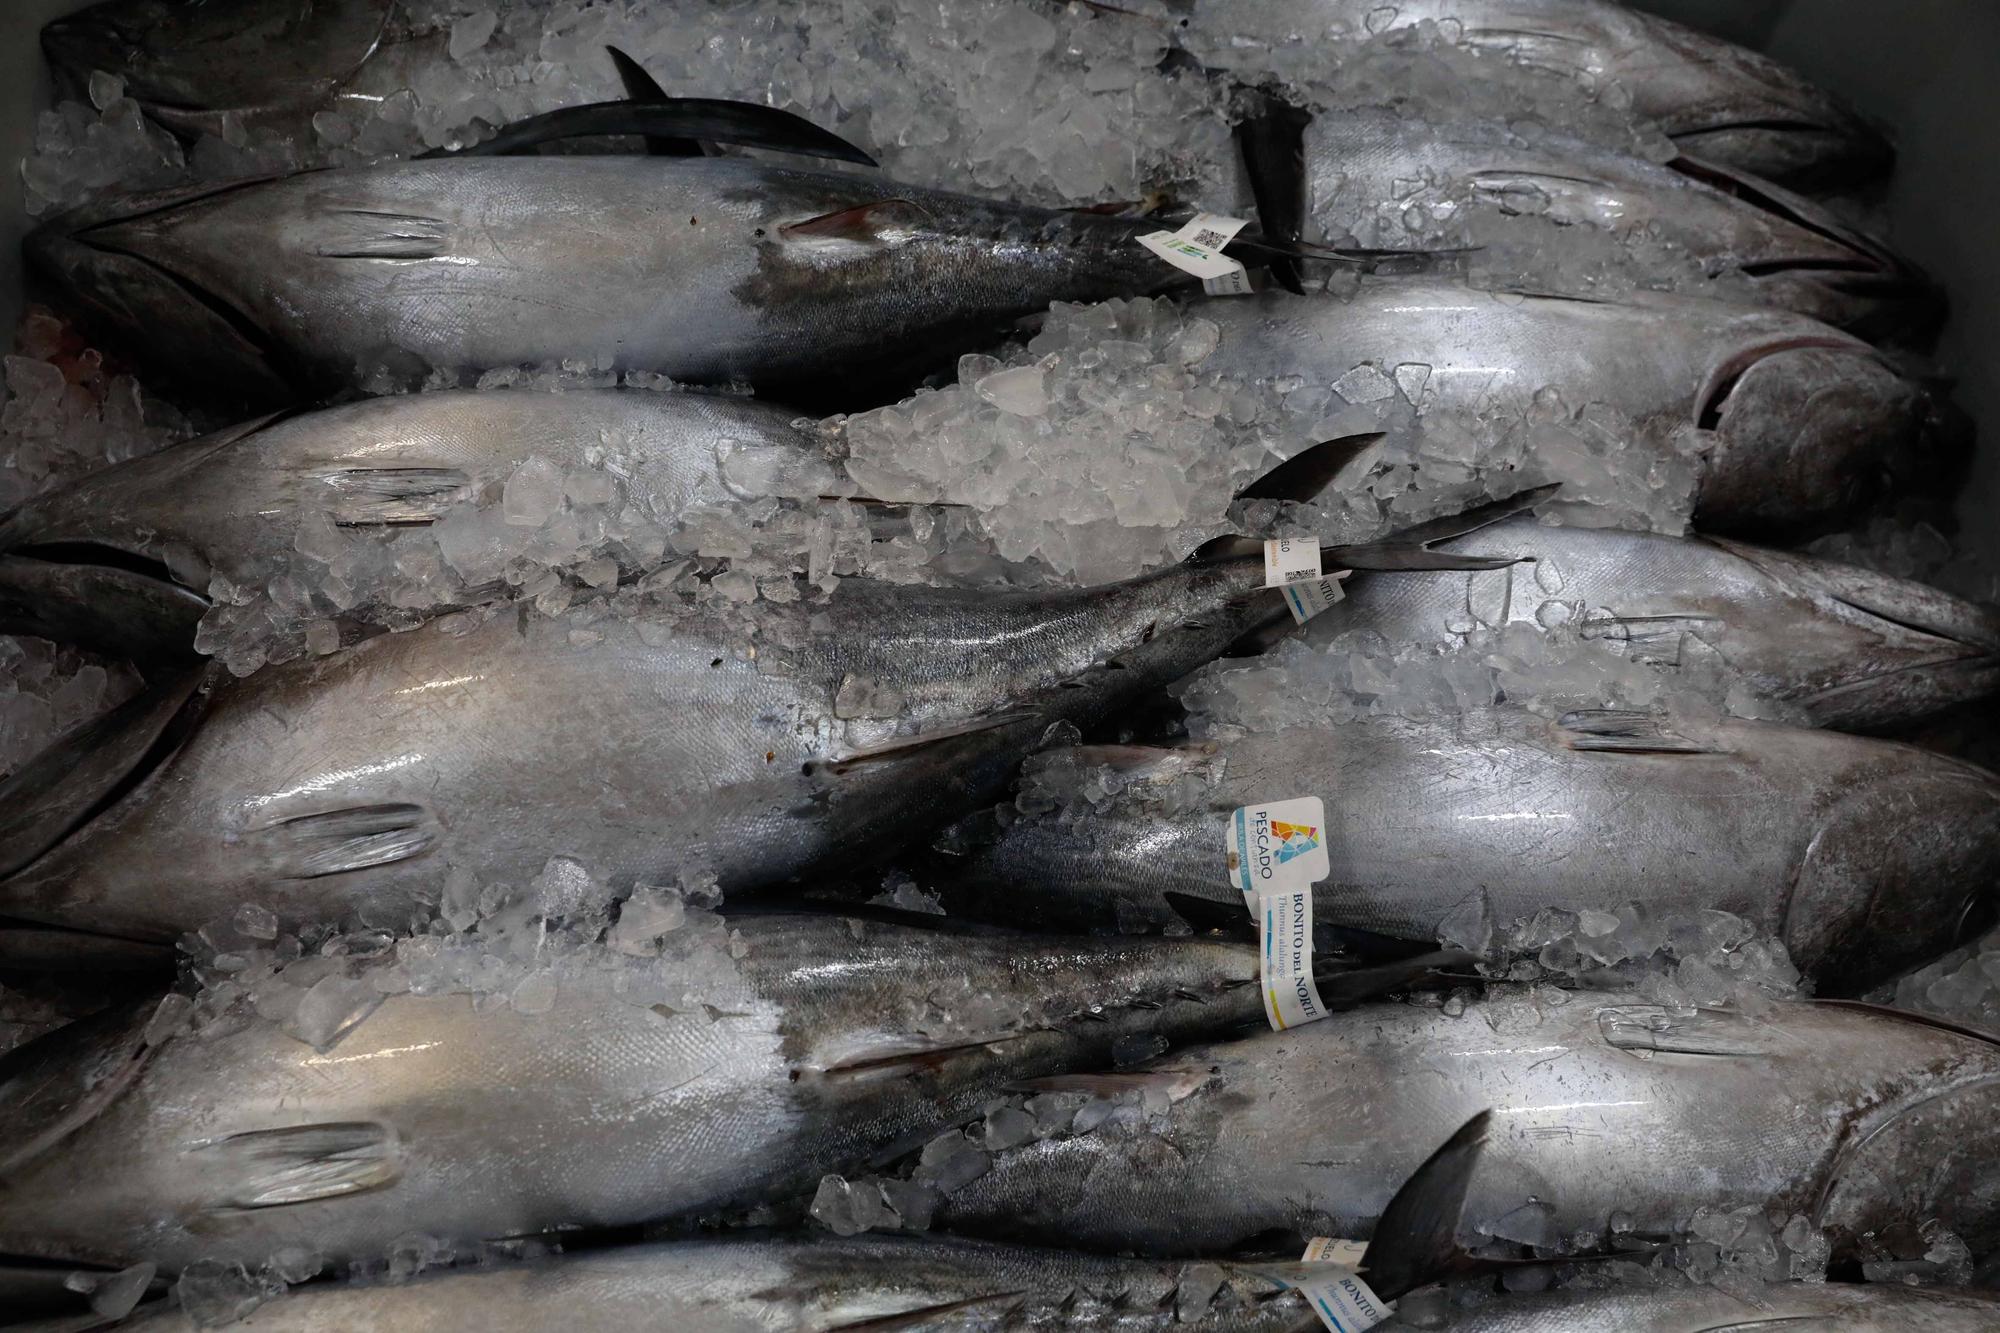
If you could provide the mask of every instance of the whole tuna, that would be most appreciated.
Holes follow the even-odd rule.
[[[795,393],[853,406],[1054,301],[1143,294],[1174,285],[1186,276],[1133,241],[1156,223],[995,203],[892,182],[732,158],[555,156],[454,158],[392,162],[111,201],[62,215],[25,242],[30,260],[95,331],[193,384],[236,398],[288,401],[300,391],[419,383],[435,372],[464,373],[573,360],[700,383],[744,382],[789,401]]]
[[[1662,164],[1554,133],[1527,140],[1499,124],[1433,123],[1380,112],[1343,112],[1321,116],[1304,131],[1308,218],[1323,233],[1375,247],[1472,246],[1484,268],[1525,264],[1538,276],[1613,295],[1619,281],[1780,307],[1866,334],[1931,332],[1943,314],[1941,296],[1922,273],[1813,202],[1763,180],[1686,156]],[[1413,211],[1425,220],[1413,234],[1408,222]]]
[[[1374,34],[1395,40],[1420,24],[1433,24],[1436,37],[1492,57],[1503,80],[1511,69],[1576,84],[1586,97],[1615,89],[1634,119],[1669,135],[1683,152],[1782,181],[1828,183],[1881,174],[1891,164],[1892,151],[1882,136],[1843,104],[1786,67],[1757,53],[1610,0],[1420,0],[1383,6],[1368,0],[1283,0],[1257,7],[1253,31],[1265,41],[1240,41],[1241,8],[1218,0],[1164,0],[1168,10],[1191,11],[1181,40],[1202,61],[1254,76],[1264,44],[1327,51],[1326,80],[1336,90],[1343,49]]]
[[[340,569],[350,611],[393,604],[414,614],[482,600],[495,593],[502,565],[518,552],[469,536],[455,541],[452,525],[478,505],[498,505],[502,486],[531,460],[574,490],[579,472],[617,493],[618,507],[668,528],[691,511],[770,494],[810,497],[840,483],[789,411],[744,398],[595,388],[562,393],[445,391],[368,400],[322,411],[253,421],[100,470],[0,516],[0,550],[90,580],[89,593],[105,578],[151,579],[170,605],[183,588],[205,593],[218,573],[234,586],[261,587],[305,550]],[[393,582],[371,583],[350,568],[350,546],[360,539],[455,558],[455,595],[432,595],[418,606]],[[508,529],[523,549],[537,536],[537,522]],[[121,602],[102,618],[125,620]],[[392,551],[372,563],[393,563]]]
[[[1608,1235],[1613,1219],[1645,1235],[1682,1234],[1696,1210],[1747,1204],[1801,1214],[1825,1231],[1839,1260],[1870,1232],[1880,1241],[1936,1219],[1979,1253],[2000,1233],[1999,1042],[1913,1014],[1823,1002],[1783,1002],[1763,1014],[1665,1007],[1615,993],[1506,991],[1458,1012],[1408,1005],[1373,1006],[1283,1032],[1182,1051],[1141,1072],[1053,1078],[1023,1085],[1012,1106],[1038,1098],[1034,1140],[990,1153],[986,1171],[938,1200],[933,1224],[957,1232],[1015,1238],[1058,1237],[1078,1247],[1155,1255],[1221,1254],[1248,1243],[1273,1247],[1314,1235],[1367,1238],[1390,1195],[1436,1141],[1475,1108],[1491,1108],[1490,1148],[1465,1204],[1466,1230],[1556,1250],[1578,1234]]]
[[[1420,406],[1487,416],[1528,412],[1542,391],[1552,389],[1571,412],[1600,401],[1633,419],[1647,436],[1680,437],[1698,462],[1695,520],[1702,528],[1764,539],[1833,526],[1891,483],[1952,466],[1936,438],[1936,409],[1927,390],[1890,367],[1869,345],[1805,316],[1660,293],[1636,293],[1619,302],[1489,292],[1451,283],[1374,281],[1352,299],[1276,294],[1206,302],[1201,313],[1221,327],[1221,342],[1206,367],[1254,380],[1294,378],[1329,387],[1359,365],[1418,368]]]
[[[1392,645],[1452,647],[1469,631],[1530,623],[1549,602],[1561,606],[1578,632],[1669,670],[1711,659],[1742,678],[1759,694],[1802,707],[1815,725],[1867,731],[1904,725],[2000,688],[2000,612],[1920,583],[1829,560],[1702,537],[1686,538],[1512,520],[1489,535],[1446,543],[1440,549],[1470,553],[1486,547],[1534,556],[1535,564],[1509,570],[1355,584],[1349,597],[1312,621],[1308,633],[1318,641],[1353,629],[1379,633]]]
[[[263,1306],[243,1321],[246,1328],[281,1333],[348,1333],[360,1329],[421,1329],[428,1333],[538,1333],[557,1326],[580,1333],[613,1333],[646,1327],[720,1333],[839,1333],[861,1329],[1047,1329],[1086,1333],[1300,1333],[1322,1327],[1303,1297],[1272,1275],[1288,1266],[1150,1262],[947,1238],[773,1238],[709,1239],[619,1248],[479,1271],[433,1274],[399,1285],[314,1286]],[[197,1328],[185,1313],[164,1309],[136,1317],[128,1326],[154,1333]]]
[[[1833,993],[1855,993],[1967,940],[1992,921],[2000,875],[2000,778],[1925,749],[1823,731],[1743,722],[1665,725],[1642,713],[1578,712],[1553,722],[1520,710],[1497,709],[1436,722],[1385,718],[1322,728],[1301,727],[1172,749],[1088,747],[1031,760],[1039,812],[973,819],[948,836],[947,897],[957,908],[1070,927],[1159,927],[1184,914],[1200,925],[1242,920],[1242,888],[1225,858],[1225,833],[1238,807],[1303,796],[1323,799],[1332,874],[1315,889],[1315,922],[1432,941],[1442,933],[1479,948],[1482,922],[1510,923],[1548,907],[1616,913],[1630,904],[1656,921],[1714,908],[1740,915],[1784,942],[1797,966]],[[1119,795],[1084,799],[1092,775],[1109,771]]]
[[[2000,1326],[2000,1299],[1986,1292],[1915,1288],[1889,1284],[1791,1282],[1761,1284],[1738,1291],[1708,1286],[1556,1293],[1510,1297],[1468,1310],[1407,1315],[1378,1326],[1386,1330],[1426,1329],[1441,1333],[1600,1333],[1611,1328],[1629,1333],[1711,1333],[1769,1325],[1831,1330],[1835,1333],[1977,1333]]]
[[[113,1010],[13,1052],[0,1069],[0,1110],[10,1147],[0,1161],[0,1252],[88,1262],[153,1262],[172,1272],[199,1258],[252,1263],[296,1245],[334,1263],[379,1256],[412,1231],[453,1242],[706,1215],[811,1190],[824,1171],[851,1170],[882,1150],[917,1146],[935,1122],[971,1112],[992,1082],[1092,1066],[1124,1038],[1186,1039],[1259,1020],[1255,950],[1200,940],[1091,941],[803,914],[696,919],[682,923],[656,922],[620,947],[664,949],[658,958],[594,951],[523,965],[476,957],[464,972],[510,994],[511,1005],[453,992],[451,963],[420,938],[370,965],[315,959],[277,971],[206,1029],[162,1037],[149,1006]]]

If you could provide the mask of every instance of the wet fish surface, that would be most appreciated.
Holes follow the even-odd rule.
[[[1764,697],[1798,705],[1815,725],[1866,731],[1899,727],[1992,692],[2000,683],[2000,613],[1923,583],[1815,557],[1704,537],[1682,537],[1546,524],[1517,518],[1481,536],[1444,543],[1440,549],[1473,553],[1484,545],[1533,556],[1534,563],[1497,571],[1354,584],[1348,598],[1313,620],[1306,634],[1317,643],[1349,630],[1379,632],[1392,645],[1452,647],[1470,630],[1536,622],[1537,612],[1552,601],[1575,610],[1564,623],[1580,633],[1668,670],[1711,657]]]
[[[1049,303],[1148,294],[1186,278],[1133,240],[1157,224],[1103,215],[1016,206],[876,179],[728,158],[561,156],[411,160],[96,203],[50,221],[25,242],[30,261],[90,326],[180,377],[251,402],[356,385],[416,385],[435,372],[464,373],[573,360],[695,383],[744,383],[789,401],[832,393],[850,407],[882,385],[898,386]]]
[[[1235,1247],[1316,1235],[1365,1238],[1397,1183],[1470,1106],[1492,1108],[1489,1155],[1469,1187],[1465,1234],[1538,1235],[1551,1248],[1579,1232],[1604,1236],[1615,1212],[1639,1235],[1681,1234],[1697,1208],[1748,1203],[1802,1215],[1826,1231],[1838,1261],[1866,1235],[1938,1220],[1979,1252],[1996,1233],[1994,1099],[2000,1095],[2000,1042],[1923,1016],[1830,1002],[1785,1002],[1756,1017],[1724,1010],[1680,1011],[1608,992],[1496,992],[1455,1016],[1438,1007],[1376,1005],[1284,1032],[1188,1049],[1135,1073],[1061,1078],[1023,1086],[1015,1105],[1050,1090],[1118,1096],[1144,1090],[1146,1110],[1045,1124],[1034,1141],[991,1154],[988,1169],[937,1204],[935,1227],[1020,1240],[1059,1236],[1076,1247],[1156,1255],[1227,1254]]]
[[[1715,1287],[1695,1286],[1684,1289],[1582,1292],[1516,1296],[1469,1311],[1435,1318],[1400,1317],[1378,1326],[1390,1330],[1423,1328],[1448,1333],[1597,1333],[1612,1329],[1641,1333],[1713,1333],[1771,1325],[1837,1330],[1843,1333],[1972,1333],[2000,1326],[2000,1299],[1978,1291],[1926,1289],[1882,1284],[1789,1282],[1760,1284],[1739,1295]]]
[[[297,1037],[270,1006],[277,995],[311,1006],[314,993],[268,984],[207,1030],[147,1042],[151,1005],[115,1010],[17,1050],[0,1067],[0,1105],[10,1148],[0,1163],[0,1253],[122,1264],[150,1260],[171,1272],[200,1257],[255,1263],[291,1244],[334,1262],[385,1255],[392,1240],[413,1231],[459,1241],[702,1215],[810,1190],[823,1172],[850,1168],[971,1106],[992,1082],[1104,1061],[1120,1038],[1154,1033],[1179,1041],[1259,1020],[1254,949],[1203,940],[1090,941],[825,916],[775,914],[732,917],[729,932],[658,960],[603,954],[547,964],[553,997],[546,1005],[490,1005],[463,993],[367,995],[390,960],[327,973],[362,991],[359,1022],[330,1036]]]
[[[1993,919],[2000,853],[2000,777],[1916,746],[1754,722],[1661,725],[1644,713],[1579,712],[1554,722],[1520,710],[1497,709],[1438,722],[1388,718],[1325,728],[1300,727],[1168,749],[1087,747],[1031,760],[1038,769],[1086,774],[1107,763],[1127,787],[1110,805],[974,817],[942,837],[945,898],[958,910],[1078,928],[1160,928],[1187,914],[1200,924],[1242,915],[1241,890],[1224,857],[1225,833],[1238,807],[1308,795],[1324,799],[1332,875],[1314,891],[1315,921],[1424,941],[1486,921],[1504,926],[1546,907],[1613,912],[1634,903],[1657,919],[1713,908],[1740,915],[1785,944],[1797,966],[1831,993],[1855,994],[1975,936]],[[1188,773],[1204,780],[1200,798],[1162,806],[1148,791]]]
[[[1493,292],[1430,279],[1367,282],[1353,299],[1277,294],[1207,301],[1200,313],[1220,326],[1223,337],[1207,368],[1256,380],[1296,376],[1328,386],[1359,364],[1426,370],[1420,404],[1475,414],[1528,411],[1541,390],[1554,389],[1571,412],[1593,402],[1606,402],[1651,435],[1684,432],[1698,464],[1695,522],[1701,529],[1767,542],[1831,527],[1891,486],[1950,467],[1928,390],[1889,366],[1871,346],[1803,315],[1642,291],[1618,302]]]

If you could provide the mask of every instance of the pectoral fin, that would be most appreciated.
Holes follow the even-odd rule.
[[[394,1183],[401,1175],[400,1144],[391,1128],[374,1122],[336,1122],[247,1132],[197,1145],[190,1154],[214,1190],[213,1208],[256,1209],[314,1202],[378,1189]]]

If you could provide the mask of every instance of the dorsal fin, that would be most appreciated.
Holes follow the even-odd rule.
[[[1492,1112],[1483,1110],[1469,1120],[1418,1168],[1385,1207],[1363,1259],[1363,1271],[1371,1288],[1383,1299],[1394,1300],[1415,1288],[1448,1277],[1465,1259],[1457,1237],[1469,1185],[1486,1141]]]
[[[875,166],[875,160],[856,146],[790,112],[746,102],[696,98],[679,98],[656,104],[606,102],[562,108],[508,124],[492,138],[461,149],[438,149],[419,156],[426,158],[513,155],[564,139],[633,135],[652,140],[692,140],[740,145]]]
[[[1934,1015],[1918,1011],[1848,999],[1816,999],[1810,1002],[1819,1006],[1852,1010],[1952,1033],[1985,1043],[2000,1045],[2000,1034],[1965,1025]]]
[[[1386,437],[1384,432],[1374,431],[1325,439],[1296,452],[1246,485],[1235,494],[1234,501],[1265,500],[1310,504],[1326,494],[1345,473]],[[1234,534],[1224,534],[1203,543],[1189,558],[1197,562],[1221,560],[1252,554],[1261,549],[1261,539]]]
[[[614,45],[606,45],[606,50],[625,90],[627,102],[637,105],[667,104],[672,100],[661,86],[638,61]],[[654,135],[644,137],[647,153],[654,156],[690,157],[711,154],[711,147],[696,139],[671,136]]]
[[[1309,112],[1271,95],[1255,92],[1250,112],[1235,126],[1235,135],[1252,191],[1262,235],[1282,245],[1296,245],[1302,237],[1307,207],[1307,175],[1303,134],[1313,119]],[[1265,265],[1273,280],[1290,293],[1304,294],[1300,261],[1294,254],[1274,254]]]

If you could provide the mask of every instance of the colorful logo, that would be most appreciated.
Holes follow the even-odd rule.
[[[1320,843],[1318,830],[1314,827],[1287,823],[1273,820],[1271,826],[1274,836],[1278,839],[1277,858],[1280,865],[1319,847]]]

